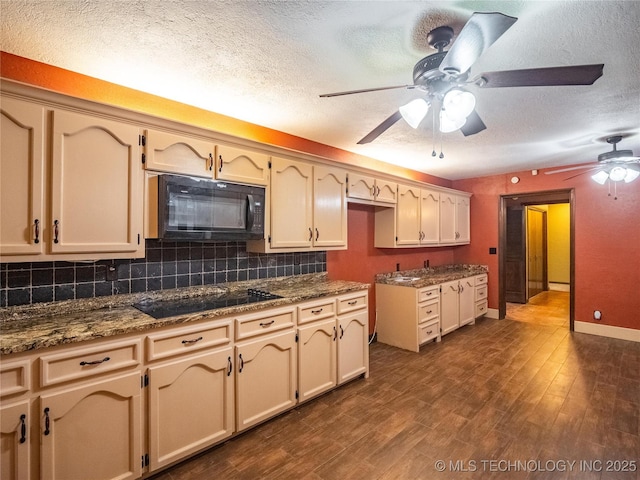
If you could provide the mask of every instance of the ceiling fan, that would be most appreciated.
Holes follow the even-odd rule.
[[[462,87],[469,85],[485,88],[536,86],[592,85],[602,74],[604,64],[582,65],[485,72],[469,80],[469,70],[482,54],[516,22],[517,18],[498,13],[481,13],[475,12],[469,19],[448,51],[443,51],[453,40],[454,30],[448,26],[441,26],[434,29],[427,35],[428,44],[438,51],[416,62],[413,71],[413,84],[364,89],[325,94],[319,97],[331,97],[368,92],[403,88],[421,90],[425,98],[418,98],[401,107],[356,143],[363,144],[371,142],[402,118],[415,129],[431,107],[435,119],[435,108],[440,108],[439,127],[441,132],[446,133],[460,129],[465,137],[478,133],[487,128],[475,109],[475,97]]]
[[[607,138],[606,141],[613,146],[613,150],[599,155],[596,164],[591,163],[572,167],[562,168],[545,172],[545,174],[554,174],[583,169],[587,170],[567,178],[565,180],[571,179],[584,174],[596,171],[592,176],[593,180],[602,185],[609,180],[615,183],[622,181],[626,183],[631,182],[640,176],[640,157],[634,156],[632,150],[618,150],[617,145],[622,139],[622,135],[616,135]]]

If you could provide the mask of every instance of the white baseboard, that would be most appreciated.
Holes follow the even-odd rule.
[[[499,319],[499,309],[489,308],[488,307],[487,312],[485,315],[487,318],[498,319]]]
[[[574,321],[574,328],[575,332],[601,336],[631,341],[640,342],[640,330],[594,323],[588,322]]]
[[[549,282],[548,286],[549,290],[554,291],[570,292],[570,285],[565,283],[557,283]]]

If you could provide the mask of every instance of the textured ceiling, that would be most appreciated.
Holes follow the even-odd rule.
[[[625,135],[619,146],[640,155],[640,3],[635,1],[301,1],[73,1],[1,1],[1,47],[4,51],[203,108],[395,164],[451,179],[596,161],[597,154],[610,150],[603,138],[616,132]],[[318,98],[323,93],[412,83],[412,68],[419,59],[433,52],[426,43],[426,34],[437,25],[449,24],[457,33],[474,11],[497,11],[520,18],[472,67],[471,76],[486,71],[596,63],[605,63],[604,74],[593,86],[471,89],[477,96],[477,109],[488,129],[468,138],[457,132],[432,137],[431,116],[415,131],[401,120],[368,146],[355,143],[408,100],[420,95],[414,90],[393,90],[330,98]],[[444,151],[445,159],[430,156],[434,146]]]

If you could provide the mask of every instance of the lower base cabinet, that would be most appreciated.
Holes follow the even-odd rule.
[[[111,479],[125,480],[140,478],[142,469],[141,454],[141,398],[140,373],[133,373],[109,380],[92,383],[83,387],[64,389],[56,393],[41,395],[40,400],[41,428],[41,478],[50,480]]]
[[[298,375],[299,401],[302,402],[335,388],[337,384],[337,329],[335,316],[330,319],[316,322],[299,328],[298,333],[299,337],[298,346],[299,353],[298,358],[299,377]]]
[[[338,361],[338,385],[368,372],[368,312],[364,310],[354,313],[338,316],[338,351],[337,355]]]
[[[31,424],[30,415],[30,404],[29,400],[24,400],[19,402],[2,406],[0,410],[0,478],[10,480],[28,480],[30,477],[30,456],[29,441],[31,433],[30,428]]]
[[[149,470],[153,471],[170,464],[232,435],[234,431],[234,398],[233,349],[229,347],[208,353],[191,356],[187,358],[148,368],[149,401],[148,405],[149,427]]]

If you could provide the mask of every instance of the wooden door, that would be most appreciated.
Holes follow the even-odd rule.
[[[526,282],[526,251],[525,222],[524,207],[521,205],[507,205],[506,210],[505,274],[505,298],[506,302],[519,303],[527,303]]]
[[[527,247],[526,251],[527,265],[527,300],[547,289],[546,284],[546,212],[542,210],[531,207],[527,207]]]
[[[271,248],[311,248],[313,238],[312,221],[312,166],[304,163],[273,157],[272,161],[271,184]]]
[[[298,377],[299,401],[302,402],[334,388],[337,382],[337,330],[335,316],[327,320],[319,321],[299,328],[298,333],[299,337],[298,344]]]
[[[218,442],[232,435],[234,431],[234,398],[233,351],[231,347],[198,355],[193,355],[171,362],[149,368],[149,442],[150,470],[153,471]]]
[[[145,169],[172,173],[213,178],[214,162],[213,157],[215,146],[210,140],[148,129],[146,135],[145,156]]]
[[[440,193],[440,210],[439,214],[440,222],[440,243],[455,243],[456,239],[456,217],[457,198],[455,195],[448,193]]]
[[[440,235],[439,231],[440,225],[439,215],[440,211],[440,197],[439,192],[431,190],[422,190],[421,193],[420,218],[421,244],[437,244],[440,239]]]
[[[295,338],[295,332],[292,331],[238,344],[235,348],[236,392],[236,431],[241,431],[276,415],[296,405],[297,369],[297,352]]]
[[[1,100],[0,184],[0,256],[23,255],[38,255],[43,253],[44,237],[44,163],[45,156],[44,147],[44,110],[42,106],[2,96]]]
[[[459,284],[458,280],[444,283],[441,286],[441,295],[440,299],[441,305],[441,334],[444,335],[458,328],[459,326]]]
[[[334,168],[320,166],[316,166],[312,168],[314,173],[313,196],[313,218],[314,230],[313,243],[314,247],[346,247],[347,241],[347,214],[346,191],[346,173],[342,170]]]
[[[351,314],[338,316],[338,384],[343,383],[360,375],[368,372],[369,355],[368,344],[368,310],[353,313]]]
[[[52,199],[49,229],[53,230],[51,249],[53,253],[113,253],[113,258],[139,257],[144,256],[142,216],[143,205],[141,157],[139,151],[139,129],[135,126],[91,116],[56,110],[53,117]]]
[[[28,480],[30,477],[30,433],[36,430],[30,430],[29,405],[29,400],[25,400],[18,403],[9,405],[5,405],[0,408],[0,443],[1,447],[0,456],[0,477],[4,480]]]
[[[141,475],[141,398],[140,373],[134,373],[113,379],[62,390],[52,394],[45,394],[40,397],[41,433],[41,479],[63,480],[91,478],[95,480],[108,479],[138,479]]]
[[[420,218],[421,190],[417,187],[411,187],[400,185],[398,188],[398,199],[396,209],[396,245],[419,245],[421,236],[420,229],[421,223]]]
[[[245,184],[267,185],[269,180],[269,154],[223,145],[216,146],[216,164],[215,173],[216,179]]]

